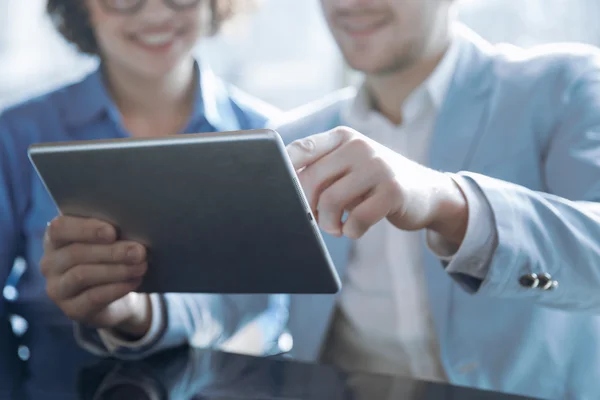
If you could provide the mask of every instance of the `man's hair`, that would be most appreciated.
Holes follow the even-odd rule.
[[[89,18],[88,11],[82,0],[48,0],[46,9],[55,27],[62,36],[69,42],[75,45],[78,50],[83,53],[93,55],[100,55],[100,50]],[[210,4],[211,19],[207,31],[209,36],[214,35],[218,33],[223,23],[233,17],[240,11],[242,7],[254,5],[255,0],[209,0]]]

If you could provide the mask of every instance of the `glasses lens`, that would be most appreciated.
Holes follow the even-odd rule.
[[[108,9],[117,12],[125,13],[130,12],[136,11],[141,7],[145,0],[102,0],[103,5]]]

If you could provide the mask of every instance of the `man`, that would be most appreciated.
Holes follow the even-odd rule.
[[[600,319],[595,315],[600,309],[600,207],[600,149],[597,132],[600,127],[600,53],[584,46],[542,48],[528,53],[513,47],[495,48],[464,28],[451,29],[452,4],[451,0],[321,0],[328,24],[349,65],[365,73],[365,81],[356,94],[347,90],[295,112],[275,127],[291,142],[288,151],[324,234],[327,245],[345,284],[339,296],[292,296],[288,328],[295,340],[291,354],[300,359],[329,361],[344,368],[387,372],[545,398],[594,398],[600,369]],[[177,337],[177,326],[170,326],[162,339],[146,337],[146,342]],[[250,343],[260,342],[259,328],[249,333]],[[99,342],[87,341],[97,349],[106,350]]]

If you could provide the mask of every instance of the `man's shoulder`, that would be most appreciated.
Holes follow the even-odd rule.
[[[279,118],[270,121],[269,127],[277,131],[282,137],[284,141],[289,142],[300,138],[331,129],[339,124],[341,110],[356,96],[356,89],[352,87],[347,87],[331,93],[317,100],[283,113]]]
[[[499,44],[495,46],[496,51],[493,57],[494,71],[498,77],[511,81],[531,82],[536,83],[542,80],[551,80],[556,83],[568,84],[588,73],[597,73],[600,77],[600,49],[591,45],[580,43],[553,43],[534,46],[529,48],[523,48],[507,44]]]
[[[457,23],[454,27],[461,54],[460,59],[460,71],[463,83],[470,83],[479,76],[490,76],[499,87],[508,87],[517,88],[522,91],[528,91],[539,86],[541,82],[551,82],[555,93],[561,92],[557,85],[567,85],[575,79],[588,72],[600,71],[600,48],[587,44],[570,42],[543,44],[523,47],[507,43],[498,43],[492,44],[464,25]],[[478,75],[477,72],[484,72],[484,75]]]

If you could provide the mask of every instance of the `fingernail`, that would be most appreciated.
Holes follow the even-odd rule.
[[[108,240],[111,238],[112,231],[111,230],[111,229],[105,226],[97,230],[97,236],[99,239]]]
[[[341,235],[341,233],[339,229],[331,228],[327,227],[326,229],[324,226],[323,230],[327,233],[333,236],[335,236],[337,237]]]
[[[301,148],[308,152],[312,152],[314,151],[316,146],[314,140],[311,138],[306,138],[304,139],[299,141],[298,143]]]
[[[134,261],[138,260],[141,256],[141,252],[138,246],[130,246],[128,249],[126,254],[128,259],[132,261]]]

